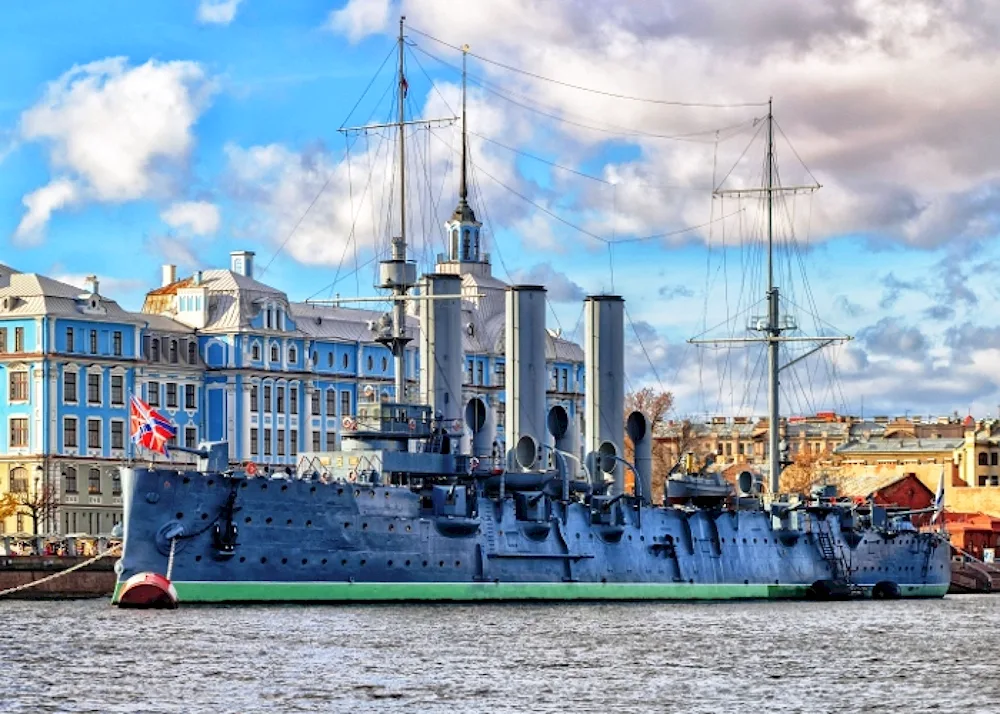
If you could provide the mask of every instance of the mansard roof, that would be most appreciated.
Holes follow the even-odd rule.
[[[9,297],[15,299],[6,310],[0,311],[0,316],[25,317],[47,316],[58,317],[70,317],[92,321],[109,322],[140,323],[141,319],[120,307],[117,302],[101,295],[93,295],[80,288],[34,273],[12,273],[8,284],[0,288],[0,300]],[[97,310],[88,310],[90,300],[97,300]]]

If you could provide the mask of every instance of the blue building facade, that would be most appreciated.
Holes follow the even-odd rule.
[[[51,493],[55,505],[37,525],[39,532],[106,534],[121,518],[120,468],[131,457],[128,396],[136,393],[177,425],[177,443],[192,447],[204,440],[226,440],[233,464],[253,462],[264,471],[294,465],[303,454],[337,450],[344,421],[364,402],[394,398],[394,361],[389,350],[375,341],[372,327],[382,312],[290,301],[284,292],[254,279],[254,253],[234,251],[228,268],[201,271],[179,278],[175,266],[163,266],[162,284],[148,293],[140,312],[129,312],[101,293],[95,276],[82,288],[0,266],[0,492]],[[455,243],[450,254],[440,256],[435,270],[463,276],[464,348],[467,356],[463,393],[468,415],[480,405],[487,412],[491,440],[503,446],[505,368],[503,331],[505,283],[492,277],[489,256],[480,252],[477,225],[474,241]],[[551,333],[546,355],[551,376],[549,403],[563,405],[582,431],[583,355],[580,347]],[[419,399],[417,340],[407,354],[407,398]],[[26,512],[0,523],[4,532],[33,532],[35,525]],[[408,317],[407,331],[415,337],[420,326],[416,317]],[[190,456],[175,451],[173,461],[190,461]],[[135,458],[164,458],[143,453]]]

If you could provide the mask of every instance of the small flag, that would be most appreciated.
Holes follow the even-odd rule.
[[[130,428],[132,441],[137,445],[168,457],[168,442],[176,436],[177,429],[169,420],[142,400],[133,394],[130,401]]]
[[[401,81],[401,85],[403,92],[403,97],[406,98],[408,93],[408,83],[405,77],[406,76],[402,76]]]
[[[944,501],[945,477],[944,470],[942,467],[938,488],[935,499],[934,506],[934,514],[931,521],[933,523],[937,521],[938,517],[942,515],[944,508]]]

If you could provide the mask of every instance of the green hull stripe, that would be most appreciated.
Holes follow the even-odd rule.
[[[249,602],[363,602],[392,601],[573,600],[708,600],[805,598],[808,586],[801,584],[700,584],[678,583],[472,583],[284,582],[212,582],[182,581],[173,583],[180,602],[196,603]],[[900,585],[902,597],[943,597],[949,585]],[[121,587],[118,583],[112,601],[117,603]]]

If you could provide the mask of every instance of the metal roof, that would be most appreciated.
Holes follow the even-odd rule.
[[[7,297],[17,298],[8,308],[0,311],[0,317],[34,317],[43,316],[80,318],[89,321],[108,322],[140,323],[141,319],[120,307],[115,301],[100,295],[86,292],[77,287],[35,273],[12,273],[8,284],[0,288],[0,300]],[[90,301],[96,301],[96,308],[90,308]]]
[[[964,444],[964,438],[923,438],[919,439],[907,438],[900,439],[896,438],[873,438],[868,440],[858,440],[850,441],[834,449],[836,454],[894,453],[931,453],[952,452]]]

